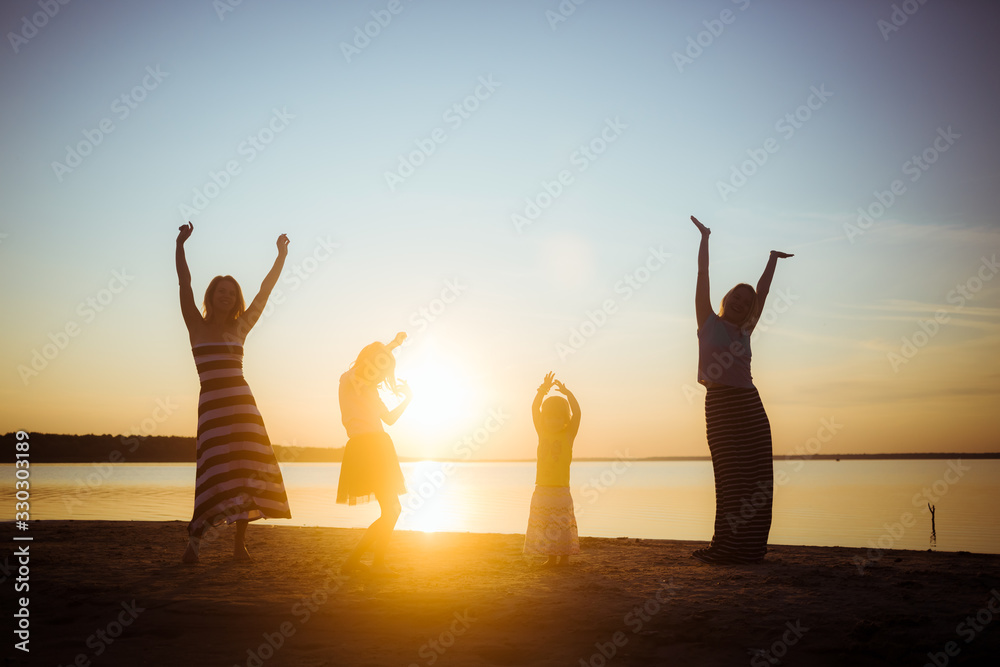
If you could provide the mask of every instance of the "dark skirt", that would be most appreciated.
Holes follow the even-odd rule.
[[[359,502],[368,502],[371,495],[380,496],[401,495],[406,493],[404,479],[393,443],[389,435],[383,432],[358,435],[348,440],[344,453],[340,474],[336,503],[355,505]]]
[[[765,555],[772,516],[773,482],[773,460],[770,424],[756,388],[714,387],[708,389],[705,405],[707,438],[712,458],[716,492],[716,511],[713,539],[709,548],[695,553],[702,561],[723,563],[759,563]]]

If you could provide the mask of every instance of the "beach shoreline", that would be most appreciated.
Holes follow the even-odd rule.
[[[398,578],[342,577],[337,568],[360,537],[361,529],[293,527],[253,523],[246,534],[252,563],[231,560],[233,529],[226,528],[202,549],[201,563],[188,567],[179,562],[187,539],[185,522],[34,521],[28,533],[30,554],[30,654],[10,650],[23,664],[90,665],[180,664],[258,667],[280,665],[607,665],[656,664],[729,665],[799,664],[828,665],[926,664],[937,654],[954,664],[982,664],[1000,651],[1000,612],[1000,572],[1000,555],[889,550],[875,553],[860,548],[772,546],[762,565],[713,567],[689,557],[703,542],[621,538],[581,538],[582,553],[566,568],[543,568],[520,553],[523,535],[397,532],[389,555]],[[13,575],[5,573],[11,595]]]
[[[68,434],[29,432],[33,463],[50,464],[91,463],[95,464],[122,463],[194,463],[196,459],[196,436],[141,436],[121,434]],[[1000,459],[1000,452],[936,452],[830,453],[801,451],[773,455],[773,461],[796,460],[991,460]],[[342,461],[344,446],[291,446],[272,444],[279,463],[338,463]],[[535,463],[535,458],[498,459],[430,456],[400,456],[400,461],[411,463],[430,461],[441,463]],[[6,446],[0,449],[0,464],[10,465],[15,462],[16,431],[0,434],[0,443]],[[631,458],[633,462],[711,461],[710,454],[680,456],[649,456]],[[620,459],[613,457],[576,457],[574,462],[613,462]]]

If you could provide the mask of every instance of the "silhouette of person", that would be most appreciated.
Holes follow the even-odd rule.
[[[204,315],[197,310],[191,285],[191,276],[185,256],[184,244],[194,231],[191,222],[179,228],[175,256],[180,292],[180,303],[200,381],[197,439],[197,471],[193,517],[188,527],[189,542],[182,561],[189,563],[198,562],[200,542],[207,530],[223,523],[237,523],[233,558],[248,561],[250,557],[245,545],[245,532],[249,521],[265,518],[291,518],[290,511],[281,473],[260,413],[242,371],[243,347],[246,336],[260,318],[269,296],[279,277],[287,254],[288,238],[283,233],[277,240],[277,257],[250,306],[246,307],[240,286],[232,276],[216,276],[209,284],[203,301]]]
[[[737,284],[723,298],[718,316],[712,311],[709,289],[709,265],[708,242],[710,231],[692,215],[691,219],[701,233],[695,301],[699,347],[698,381],[707,387],[705,406],[707,438],[712,458],[716,492],[716,512],[712,542],[709,547],[695,551],[693,557],[710,564],[757,563],[764,558],[770,528],[773,492],[773,466],[770,424],[750,372],[751,359],[750,336],[761,314],[778,259],[793,256],[779,251],[772,251],[756,289],[745,283]]]
[[[340,569],[344,572],[367,571],[373,575],[390,576],[397,574],[384,564],[387,548],[401,510],[398,497],[407,491],[393,442],[382,426],[382,422],[392,426],[411,402],[412,393],[407,384],[395,378],[395,361],[392,350],[405,340],[406,334],[400,331],[389,345],[376,342],[363,348],[349,370],[339,378],[339,400],[342,419],[348,438],[344,453],[338,485],[337,502],[353,505],[360,501],[367,502],[373,494],[380,506],[381,516],[369,526],[359,543]],[[394,409],[388,410],[378,394],[378,387],[383,384],[403,399]],[[361,563],[361,558],[370,549],[374,552],[370,569]]]
[[[547,555],[546,566],[569,564],[569,556],[580,552],[577,526],[574,511],[574,505],[569,486],[573,443],[578,432],[581,418],[580,406],[572,392],[550,372],[538,388],[532,406],[532,418],[539,440],[537,449],[536,484],[531,500],[529,517],[523,549],[524,554]],[[564,396],[545,397],[554,385]]]

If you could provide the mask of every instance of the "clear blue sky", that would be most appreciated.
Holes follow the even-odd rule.
[[[957,285],[997,272],[985,263],[1000,247],[996,68],[1000,61],[995,29],[1000,13],[994,2],[927,2],[891,32],[891,2],[587,2],[557,23],[558,2],[270,3],[246,0],[235,7],[203,0],[171,3],[73,2],[43,20],[37,2],[6,2],[0,10],[1,131],[0,265],[6,317],[0,354],[0,430],[118,433],[146,424],[160,434],[194,434],[198,386],[176,298],[172,239],[186,218],[196,225],[187,251],[198,296],[214,274],[234,274],[249,300],[270,266],[278,233],[292,238],[281,302],[248,338],[246,371],[274,442],[340,447],[345,439],[336,404],[336,380],[364,344],[407,330],[413,343],[399,353],[399,372],[418,392],[410,413],[393,430],[401,455],[447,456],[497,408],[512,415],[478,452],[486,458],[531,457],[535,448],[527,408],[543,373],[552,369],[576,391],[586,416],[576,448],[579,456],[706,454],[692,301],[698,236],[687,218],[694,214],[711,227],[713,301],[737,281],[755,282],[772,248],[797,254],[779,265],[769,303],[780,307],[779,290],[792,301],[754,341],[755,377],[771,416],[777,455],[803,444],[831,417],[844,425],[826,451],[994,450],[992,411],[1000,388],[1000,280],[986,280],[966,298],[953,294]],[[609,298],[616,309],[572,355],[558,349]],[[621,288],[622,276],[641,273],[651,248],[671,256],[635,290]],[[36,375],[23,371],[68,324],[76,332]],[[432,144],[411,176],[387,185],[402,156]],[[853,225],[898,180],[894,201],[864,229]],[[526,215],[526,198],[548,205],[532,223],[516,230],[512,215]],[[347,58],[344,47],[381,16],[376,36]],[[922,340],[920,324],[940,310],[941,325]],[[912,357],[894,358],[915,334],[922,344]],[[202,211],[184,211],[207,188],[212,199]],[[67,146],[90,153],[68,171]],[[731,174],[755,154],[744,181]],[[927,151],[934,164],[906,164]]]

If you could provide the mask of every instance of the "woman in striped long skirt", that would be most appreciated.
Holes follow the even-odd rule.
[[[737,284],[724,296],[718,316],[713,312],[709,291],[708,229],[692,216],[692,220],[701,233],[695,303],[698,328],[699,358],[698,380],[707,387],[705,407],[707,438],[712,458],[716,491],[716,512],[713,538],[710,547],[693,552],[693,557],[710,564],[760,563],[764,556],[770,528],[773,491],[773,467],[770,425],[750,372],[751,355],[750,336],[762,311],[778,259],[793,255],[773,250],[756,289],[745,283]]]
[[[247,334],[260,317],[281,272],[287,252],[288,239],[283,233],[277,240],[278,256],[250,306],[246,308],[239,285],[231,276],[217,276],[210,283],[204,298],[204,315],[198,311],[191,286],[191,278],[184,251],[184,244],[193,231],[193,224],[180,226],[176,247],[176,266],[179,280],[181,309],[188,331],[201,385],[198,414],[196,490],[193,517],[188,527],[189,543],[182,560],[187,563],[197,562],[200,543],[209,529],[224,523],[236,523],[234,559],[249,560],[245,544],[245,531],[249,521],[264,518],[290,518],[290,512],[280,470],[256,403],[242,372],[243,344]]]

